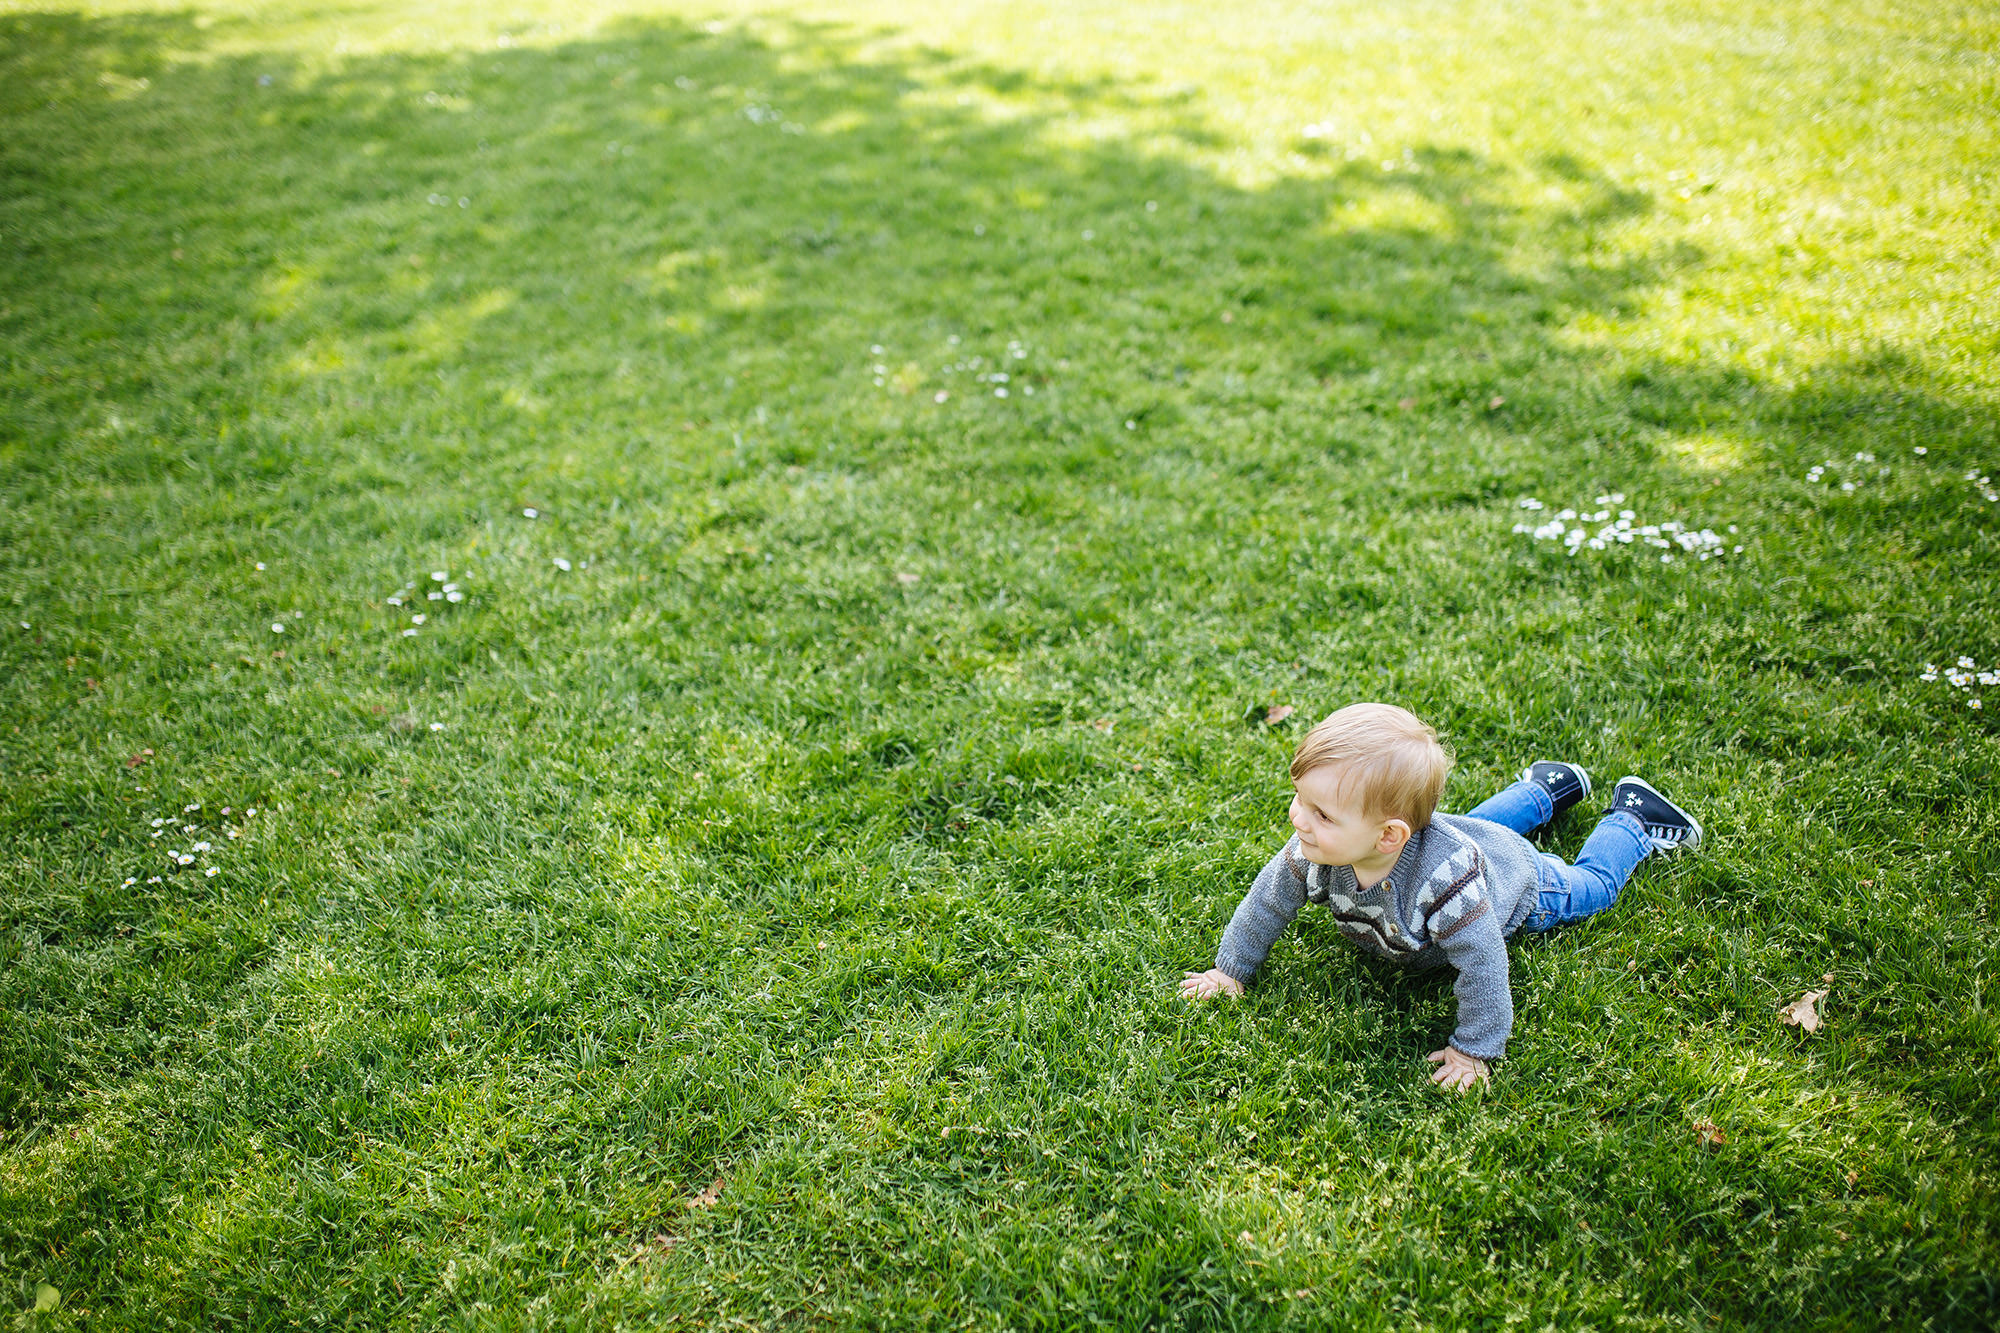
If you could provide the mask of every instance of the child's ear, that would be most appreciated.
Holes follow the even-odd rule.
[[[1377,844],[1377,852],[1382,855],[1398,855],[1413,834],[1408,823],[1400,819],[1390,819],[1384,823]]]

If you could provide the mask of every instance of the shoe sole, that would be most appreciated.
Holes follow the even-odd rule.
[[[1705,834],[1700,824],[1695,818],[1649,783],[1635,775],[1628,775],[1620,779],[1618,787],[1630,784],[1641,788],[1678,813],[1686,820],[1692,831],[1690,836],[1658,851],[1698,850]]]

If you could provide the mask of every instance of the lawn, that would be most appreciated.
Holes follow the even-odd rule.
[[[0,3],[0,1318],[58,1328],[1986,1329],[2000,1319],[2000,689],[2000,352],[2000,6],[1813,0],[1421,0],[1392,4],[861,3]],[[1450,977],[1379,969],[1309,910],[1240,1004],[1176,998],[1285,829],[1286,763],[1304,722],[1363,697],[1402,703],[1438,725],[1460,757],[1445,807],[1463,811],[1537,756],[1650,777],[1707,823],[1701,854],[1643,867],[1611,915],[1512,947],[1517,1031],[1488,1091],[1441,1094],[1421,1060],[1451,1028]],[[1787,1026],[1779,1008],[1820,989],[1824,1027]],[[1551,844],[1573,853],[1592,821],[1576,811]]]

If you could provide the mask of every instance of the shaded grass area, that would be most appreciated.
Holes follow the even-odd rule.
[[[1995,650],[1994,509],[1966,476],[1994,465],[1990,388],[1886,341],[1795,380],[1580,342],[1578,324],[1643,320],[1649,290],[1720,260],[1689,240],[1639,252],[1617,242],[1657,201],[1574,155],[1508,163],[1441,141],[1366,160],[1302,140],[1296,172],[1252,189],[1194,163],[1214,142],[1198,97],[870,48],[831,25],[751,31],[649,18],[544,47],[356,57],[318,67],[232,52],[205,15],[0,14],[0,591],[5,593],[0,1025],[0,1264],[65,1292],[57,1319],[108,1327],[821,1323],[852,1327],[1725,1325],[1986,1327],[1995,1309],[1994,749],[1987,719],[1918,668]],[[1370,968],[1309,914],[1241,1006],[1190,1009],[1171,997],[1280,835],[1290,732],[1244,722],[1275,702],[1314,716],[1359,696],[1400,701],[1441,725],[1462,756],[1447,804],[1463,810],[1538,754],[1649,775],[1702,813],[1714,850],[1640,873],[1612,919],[1515,949],[1518,1036],[1491,1094],[1448,1101],[1424,1084],[1419,1058],[1451,1020],[1448,984]],[[1739,530],[1709,563],[1634,547],[1570,557],[1514,531],[1520,496],[1583,509],[1615,491],[1647,519]],[[1776,1025],[1775,1006],[1828,984],[1831,1026],[1812,1037]],[[1143,139],[1076,131],[1113,112],[1147,128]]]

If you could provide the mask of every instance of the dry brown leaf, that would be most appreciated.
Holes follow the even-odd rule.
[[[1711,1150],[1718,1148],[1726,1142],[1726,1135],[1707,1118],[1695,1121],[1692,1128],[1702,1146]]]
[[[147,748],[139,751],[128,758],[124,765],[129,769],[137,767],[149,761],[154,755],[154,750]]]
[[[724,1181],[720,1178],[716,1178],[711,1185],[696,1195],[688,1204],[690,1209],[713,1207],[718,1202],[722,1192]]]
[[[1102,732],[1108,733],[1112,731],[1115,724],[1114,719],[1106,716],[1090,720],[1089,725]]]
[[[1816,1008],[1817,1004],[1825,999],[1829,993],[1825,988],[1808,992],[1798,1000],[1780,1009],[1780,1020],[1788,1025],[1800,1026],[1809,1033],[1817,1031],[1822,1025],[1822,1020]]]
[[[1267,725],[1275,725],[1289,718],[1296,710],[1294,706],[1286,704],[1287,705],[1274,705],[1268,709],[1264,719]]]

